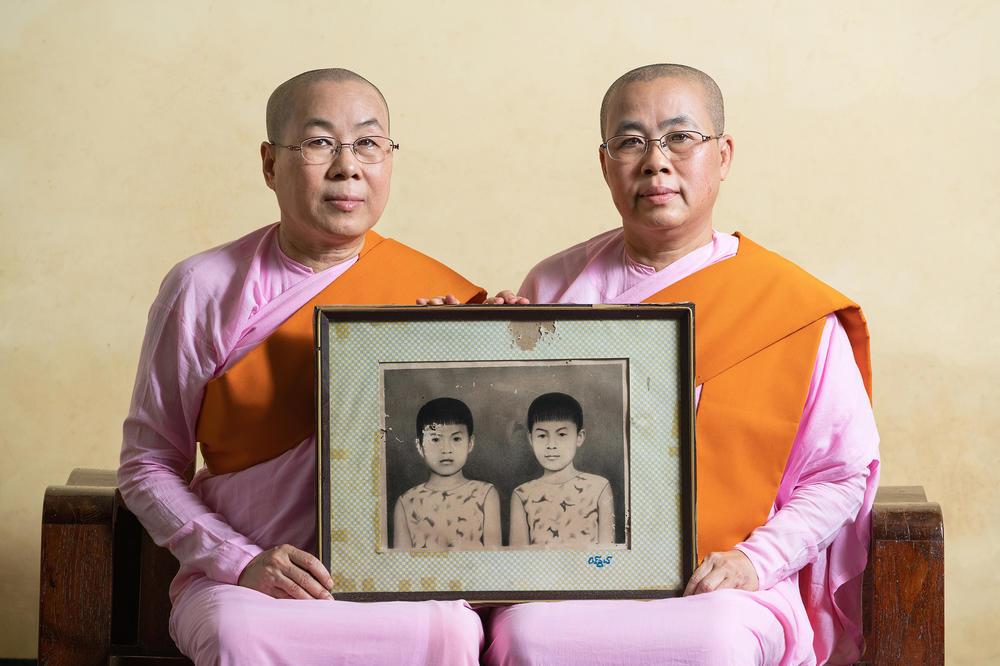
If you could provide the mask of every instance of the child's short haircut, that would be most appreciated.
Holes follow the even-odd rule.
[[[583,417],[581,405],[572,397],[564,393],[554,392],[541,395],[532,402],[528,410],[528,431],[530,432],[538,421],[572,421],[576,426],[578,431],[583,429]]]
[[[430,400],[422,406],[418,412],[416,422],[418,438],[422,439],[426,427],[433,425],[465,425],[469,436],[473,435],[473,420],[471,412],[467,405],[458,399],[443,397]]]

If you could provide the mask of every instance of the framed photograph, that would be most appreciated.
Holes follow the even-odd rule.
[[[335,598],[358,601],[463,598],[477,604],[584,598],[652,598],[679,595],[695,566],[693,304],[621,306],[329,306],[316,309],[317,385],[318,550],[333,577]]]

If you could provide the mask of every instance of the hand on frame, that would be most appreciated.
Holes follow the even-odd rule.
[[[238,584],[250,588],[279,599],[333,599],[329,590],[334,584],[329,574],[321,562],[314,556],[290,545],[285,544],[260,553],[250,561],[239,576]]]
[[[416,298],[416,305],[430,305],[434,306],[447,305],[458,305],[462,303],[452,294],[448,294],[444,296],[437,296],[429,298]]]
[[[754,566],[742,551],[734,549],[726,552],[711,552],[695,570],[684,591],[684,596],[709,592],[724,589],[738,589],[750,591],[757,591],[759,583]]]
[[[524,297],[516,295],[512,290],[502,290],[494,296],[489,298],[485,302],[486,304],[501,305],[505,304],[516,305],[523,305],[530,304],[530,300]]]

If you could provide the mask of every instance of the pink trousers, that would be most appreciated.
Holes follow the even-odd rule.
[[[171,633],[180,650],[200,666],[354,665],[375,666],[395,666],[435,664],[460,666],[478,664],[483,641],[483,630],[479,616],[464,601],[360,603],[333,601],[278,600],[250,589],[201,578],[189,584],[174,605],[170,620]]]
[[[703,665],[811,663],[811,644],[799,659],[786,652],[786,629],[777,617],[791,614],[771,608],[772,604],[785,605],[785,599],[778,593],[723,590],[692,597],[645,601],[575,601],[524,604],[496,609],[487,622],[488,647],[482,662],[491,666],[524,665]]]

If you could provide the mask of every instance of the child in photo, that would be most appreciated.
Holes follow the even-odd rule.
[[[472,413],[464,402],[451,398],[437,398],[426,403],[419,410],[416,423],[417,432],[416,447],[430,473],[427,481],[409,489],[397,499],[394,509],[394,532],[393,547],[399,549],[451,550],[492,549],[501,547],[501,535],[498,493],[491,483],[466,478],[462,470],[474,446]]]
[[[609,481],[601,476],[576,470],[573,462],[577,451],[585,440],[582,409],[576,399],[564,393],[549,393],[536,398],[529,407],[527,421],[529,443],[543,472],[541,477],[517,486],[511,497],[510,520],[510,543],[512,547],[535,545],[562,547],[613,544],[615,534],[613,496]]]

